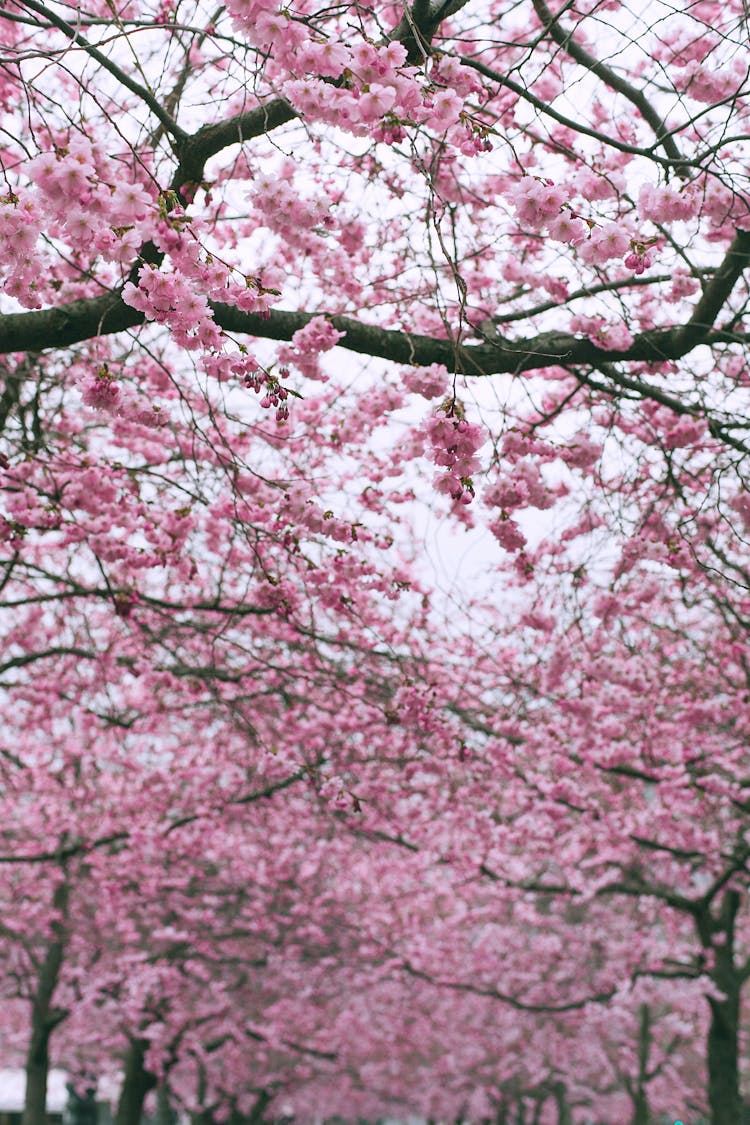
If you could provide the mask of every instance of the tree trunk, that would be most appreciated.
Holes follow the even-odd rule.
[[[229,1119],[228,1125],[262,1125],[265,1112],[271,1101],[271,1095],[265,1090],[261,1090],[256,1093],[256,1100],[252,1108],[249,1113],[243,1114],[235,1109],[232,1112]]]
[[[156,1125],[177,1125],[178,1119],[178,1115],[171,1105],[169,1088],[166,1082],[162,1081],[158,1085],[156,1097],[156,1111],[154,1119]]]
[[[46,1125],[46,1101],[49,1065],[49,1038],[52,1031],[43,1020],[37,1023],[35,1011],[34,1022],[25,1066],[26,1080],[26,1089],[22,1121],[22,1125]]]
[[[140,1125],[145,1097],[156,1085],[156,1077],[145,1069],[145,1054],[149,1043],[143,1039],[132,1039],[126,1057],[123,1084],[118,1103],[114,1125]]]
[[[734,921],[741,902],[737,891],[728,891],[724,897],[721,913],[721,927],[716,929],[725,937],[722,944],[714,944],[715,962],[712,978],[722,994],[722,998],[709,997],[711,1018],[708,1035],[708,1092],[711,1125],[741,1125],[742,1108],[739,1085],[738,1039],[739,1035],[741,976],[734,963]]]
[[[709,1103],[711,1115],[711,1125],[741,1125],[741,1103],[739,1086],[738,1035],[740,1006],[739,987],[735,986],[731,995],[721,1002],[710,997],[711,1021],[708,1036],[708,1047]]]
[[[53,998],[63,960],[64,948],[64,924],[62,920],[67,906],[67,885],[64,881],[56,888],[53,898],[53,907],[61,917],[52,924],[53,939],[49,944],[39,970],[36,990],[32,1004],[32,1025],[25,1066],[26,1085],[22,1125],[46,1125],[46,1102],[49,1067],[49,1042],[52,1033],[67,1013],[53,1007]]]
[[[632,1121],[632,1125],[649,1125],[650,1119],[648,1100],[644,1089],[638,1089],[635,1095]]]
[[[271,1096],[265,1089],[258,1092],[256,1101],[251,1112],[248,1117],[248,1122],[252,1125],[260,1125],[263,1121],[266,1110],[271,1100]]]
[[[650,1118],[647,1087],[649,1079],[648,1066],[652,1040],[651,1025],[651,1014],[648,1004],[641,1004],[639,1015],[638,1060],[638,1072],[634,1091],[630,1085],[629,1089],[633,1103],[633,1110],[632,1125],[649,1125]]]
[[[561,1080],[555,1084],[554,1091],[554,1095],[557,1111],[558,1125],[573,1125],[572,1112],[566,1096],[566,1086]]]

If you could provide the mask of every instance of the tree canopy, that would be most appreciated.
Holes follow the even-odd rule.
[[[742,997],[750,969],[750,657],[748,269],[750,265],[750,55],[745,0],[667,2],[454,0],[319,6],[307,0],[231,0],[214,8],[197,0],[7,0],[0,8],[0,481],[0,993],[5,1004],[0,1049],[27,1067],[26,1125],[43,1125],[48,1066],[64,1065],[82,1089],[103,1074],[120,1082],[117,1125],[138,1125],[146,1099],[203,1123],[401,1117],[524,1125],[649,1125],[659,1115],[737,1125],[750,1087]]]

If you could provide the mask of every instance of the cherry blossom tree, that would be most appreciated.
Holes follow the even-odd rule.
[[[647,1120],[649,1113],[710,1108],[713,1125],[739,1125],[743,988],[750,971],[747,928],[748,331],[748,29],[745,3],[698,0],[685,12],[657,3],[436,0],[332,7],[239,0],[215,8],[182,0],[69,3],[10,0],[0,10],[3,186],[0,201],[1,504],[0,950],[9,1044],[27,1058],[26,1125],[41,1125],[51,1057],[78,1071],[125,1074],[117,1122],[133,1125],[155,1086],[205,1119],[388,1113],[549,1122]],[[446,597],[424,562],[424,505],[458,530],[490,531],[493,583]]]
[[[581,564],[577,572],[557,580],[558,609],[554,617],[542,610],[550,589],[505,627],[505,638],[484,646],[486,674],[476,665],[472,725],[490,740],[476,750],[462,808],[445,851],[498,887],[498,902],[485,898],[499,931],[493,945],[504,949],[502,989],[490,961],[472,960],[449,934],[418,949],[418,969],[426,978],[514,1003],[565,1006],[595,997],[611,1006],[630,996],[655,997],[667,981],[673,1004],[681,990],[688,1011],[705,1004],[707,1091],[713,1122],[740,1121],[743,987],[749,976],[747,914],[747,597],[745,584],[730,587],[687,555],[667,566],[648,557],[634,561],[630,539],[604,585]],[[554,988],[529,955],[535,942],[543,952],[539,960],[555,972]],[[717,534],[713,549],[730,562]],[[641,993],[644,979],[659,991]],[[558,544],[549,547],[559,562]]]

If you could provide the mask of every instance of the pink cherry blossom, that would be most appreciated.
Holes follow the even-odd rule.
[[[2,133],[0,209],[0,943],[3,1059],[26,1067],[25,1125],[44,1125],[49,1064],[64,1067],[77,1089],[120,1090],[117,1125],[177,1115],[202,1124],[392,1120],[621,1125],[655,1120],[739,1122],[745,1085],[750,884],[748,631],[750,194],[747,179],[747,9],[740,0],[631,8],[612,0],[547,11],[548,4],[315,5],[306,0],[236,0],[206,9],[189,0],[100,0],[48,10],[32,0],[0,11]]]

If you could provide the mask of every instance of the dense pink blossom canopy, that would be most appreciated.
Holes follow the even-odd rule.
[[[741,997],[750,969],[750,665],[748,268],[750,264],[750,60],[747,5],[739,0],[651,3],[439,0],[340,6],[270,0],[6,0],[0,11],[0,621],[0,1049],[27,1065],[26,1125],[42,1125],[48,1066],[121,1084],[118,1125],[137,1125],[146,1095],[204,1122],[339,1118],[648,1125],[655,1115],[739,1125],[741,1093],[749,1091]]]

